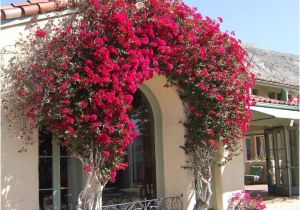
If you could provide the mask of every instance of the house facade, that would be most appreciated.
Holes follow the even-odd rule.
[[[256,104],[252,106],[253,116],[250,129],[247,134],[243,145],[245,165],[245,183],[249,182],[246,177],[251,173],[251,166],[263,166],[262,176],[258,183],[263,184],[268,184],[269,192],[280,195],[291,196],[299,195],[299,120],[300,116],[299,111],[299,58],[294,55],[265,50],[251,46],[246,46],[247,51],[252,55],[254,68],[253,70],[258,77],[256,81],[256,86],[251,90],[252,94],[251,98]]]
[[[165,88],[166,78],[162,76],[155,76],[140,87],[134,98],[134,110],[133,117],[141,134],[134,144],[128,147],[128,161],[129,166],[125,171],[119,172],[118,177],[115,183],[108,183],[103,194],[104,205],[142,201],[151,199],[174,203],[170,209],[193,209],[195,202],[194,177],[191,171],[183,168],[188,158],[181,147],[185,142],[185,131],[180,121],[184,121],[185,116],[183,104],[175,88]],[[47,209],[75,209],[77,197],[83,186],[86,176],[79,161],[72,157],[56,143],[57,139],[42,130],[36,130],[32,137],[36,142],[25,149],[23,143],[18,139],[19,133],[15,130],[10,128],[10,123],[6,117],[5,111],[1,109],[1,209],[11,210],[16,209],[28,210]],[[41,28],[50,20],[60,18],[71,13],[71,10],[61,10],[55,13],[56,4],[43,0],[36,0],[18,4],[14,4],[1,8],[1,66],[3,73],[9,64],[9,59],[14,56],[22,56],[14,46],[20,36],[25,37],[27,33],[26,26],[32,19],[32,15],[37,14],[36,20]],[[225,166],[215,168],[214,175],[213,189],[214,195],[211,201],[211,209],[227,209],[228,199],[233,192],[243,189],[243,177],[244,171],[240,169],[243,162],[243,157],[239,156]],[[234,178],[235,182],[229,182]]]
[[[141,122],[140,131],[141,135],[133,144],[128,147],[128,162],[129,166],[125,171],[119,172],[118,177],[115,183],[110,183],[106,186],[103,196],[104,205],[133,202],[148,199],[173,199],[180,206],[174,209],[193,209],[195,202],[194,180],[192,172],[183,168],[188,158],[181,148],[185,141],[184,128],[179,122],[185,119],[184,107],[175,88],[165,88],[166,78],[162,76],[155,76],[140,87],[134,98],[135,111],[133,115],[135,122]],[[12,130],[3,110],[1,112],[1,209],[9,210],[66,209],[75,209],[76,199],[83,186],[86,176],[78,160],[68,155],[64,149],[59,147],[56,139],[49,134],[37,130],[34,134],[35,143],[22,151],[24,145],[19,140],[17,130]],[[33,15],[38,14],[36,19],[41,28],[50,20],[59,18],[70,14],[72,10],[62,10],[56,13],[57,5],[47,0],[34,0],[1,8],[1,66],[2,70],[6,69],[10,58],[14,56],[22,56],[13,46],[20,36],[26,36],[26,26],[30,21]],[[211,202],[211,209],[227,210],[228,200],[231,194],[244,188],[244,157],[241,155],[236,157],[226,165],[221,167],[216,167],[214,171],[213,190],[214,195]],[[271,126],[262,126],[255,124],[255,118],[248,135],[254,138],[254,134],[264,136],[267,129],[279,126],[288,126],[288,124],[275,124]],[[260,116],[259,111],[254,110],[254,116]],[[292,127],[299,125],[296,118]],[[289,94],[293,93],[295,89],[290,89]],[[259,107],[258,101],[255,107]],[[61,3],[60,8],[65,6]]]

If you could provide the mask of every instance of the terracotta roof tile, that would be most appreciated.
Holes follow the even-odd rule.
[[[22,16],[22,12],[21,8],[17,7],[14,8],[2,10],[0,11],[4,13],[4,15],[3,19],[10,19],[17,18]]]
[[[30,5],[28,6],[23,6],[21,7],[23,11],[25,16],[30,15],[35,15],[39,13],[39,9],[40,9],[38,5]]]
[[[19,3],[14,3],[10,4],[14,7],[16,7],[27,6],[31,4],[28,2],[21,2]]]
[[[257,76],[256,80],[264,81],[272,83],[280,84],[294,87],[299,87],[299,85],[290,84],[288,83],[282,82],[275,80],[270,79],[266,79],[258,77]]]
[[[57,4],[54,2],[49,2],[45,3],[38,3],[37,5],[39,6],[40,10],[40,12],[45,13],[52,11],[53,11],[58,8]]]
[[[32,4],[42,3],[46,3],[50,1],[48,0],[29,0],[28,2]]]
[[[28,0],[27,2],[13,3],[11,5],[3,6],[0,7],[1,11],[1,20],[5,20],[9,19],[18,18],[22,16],[26,16],[35,15],[39,13],[45,13],[54,11],[72,6],[72,2],[70,4],[68,0],[59,0],[55,1],[43,0]]]
[[[251,101],[256,102],[260,102],[274,104],[290,105],[293,106],[299,106],[299,103],[296,101],[285,101],[274,99],[269,98],[260,96],[252,95],[251,96]]]

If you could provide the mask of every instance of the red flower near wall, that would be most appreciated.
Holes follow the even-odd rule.
[[[38,28],[30,39],[31,51],[28,55],[33,62],[18,71],[14,85],[18,96],[18,104],[22,105],[22,110],[31,120],[33,126],[46,126],[61,139],[62,143],[83,160],[86,169],[91,172],[97,168],[94,161],[98,158],[102,158],[102,178],[106,181],[115,179],[116,171],[124,168],[123,159],[127,145],[138,135],[130,118],[131,106],[133,95],[139,86],[156,74],[166,75],[169,85],[174,85],[184,103],[190,107],[184,124],[186,128],[187,146],[215,145],[222,141],[229,153],[229,158],[237,152],[238,141],[245,134],[250,115],[249,104],[249,88],[253,83],[253,76],[247,71],[248,59],[246,51],[242,49],[237,40],[226,33],[220,31],[219,24],[209,18],[205,18],[179,1],[169,1],[151,0],[145,1],[144,6],[136,7],[130,0],[94,1],[82,7],[80,12],[53,26],[53,33],[48,36],[44,30]],[[91,160],[90,155],[99,152],[99,156]],[[189,145],[189,139],[193,139],[193,143]]]

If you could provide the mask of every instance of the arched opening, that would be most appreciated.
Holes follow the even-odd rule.
[[[128,167],[123,171],[119,171],[117,177],[116,182],[107,184],[103,194],[103,201],[104,205],[158,198],[163,196],[162,175],[161,150],[162,145],[158,142],[159,136],[158,131],[161,124],[158,119],[160,118],[159,109],[154,95],[144,86],[134,94],[133,107],[131,116],[140,135],[134,141],[134,143],[128,146],[126,161],[128,162]],[[59,142],[46,129],[42,128],[39,133],[39,201],[41,209],[51,208],[64,209],[71,209],[76,203],[77,197],[82,187],[82,168],[79,160],[69,156],[65,148],[59,146]]]
[[[134,94],[133,107],[131,116],[140,135],[134,140],[134,143],[129,145],[127,149],[128,153],[127,157],[128,167],[123,171],[118,172],[116,181],[113,183],[108,183],[103,194],[103,203],[106,205],[140,200],[157,198],[156,166],[155,138],[154,125],[154,118],[152,109],[150,104],[143,92],[139,90]]]

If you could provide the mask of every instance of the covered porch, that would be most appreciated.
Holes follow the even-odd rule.
[[[256,106],[252,106],[251,108],[253,112],[253,119],[250,130],[247,132],[246,139],[247,139],[244,143],[244,150],[248,152],[244,152],[245,168],[245,181],[247,183],[246,176],[251,173],[249,168],[255,166],[261,166],[263,169],[260,175],[261,176],[258,182],[251,184],[267,184],[268,188],[268,192],[279,195],[288,196],[299,195],[299,123],[300,115],[298,106],[283,105],[275,104],[258,103]]]

